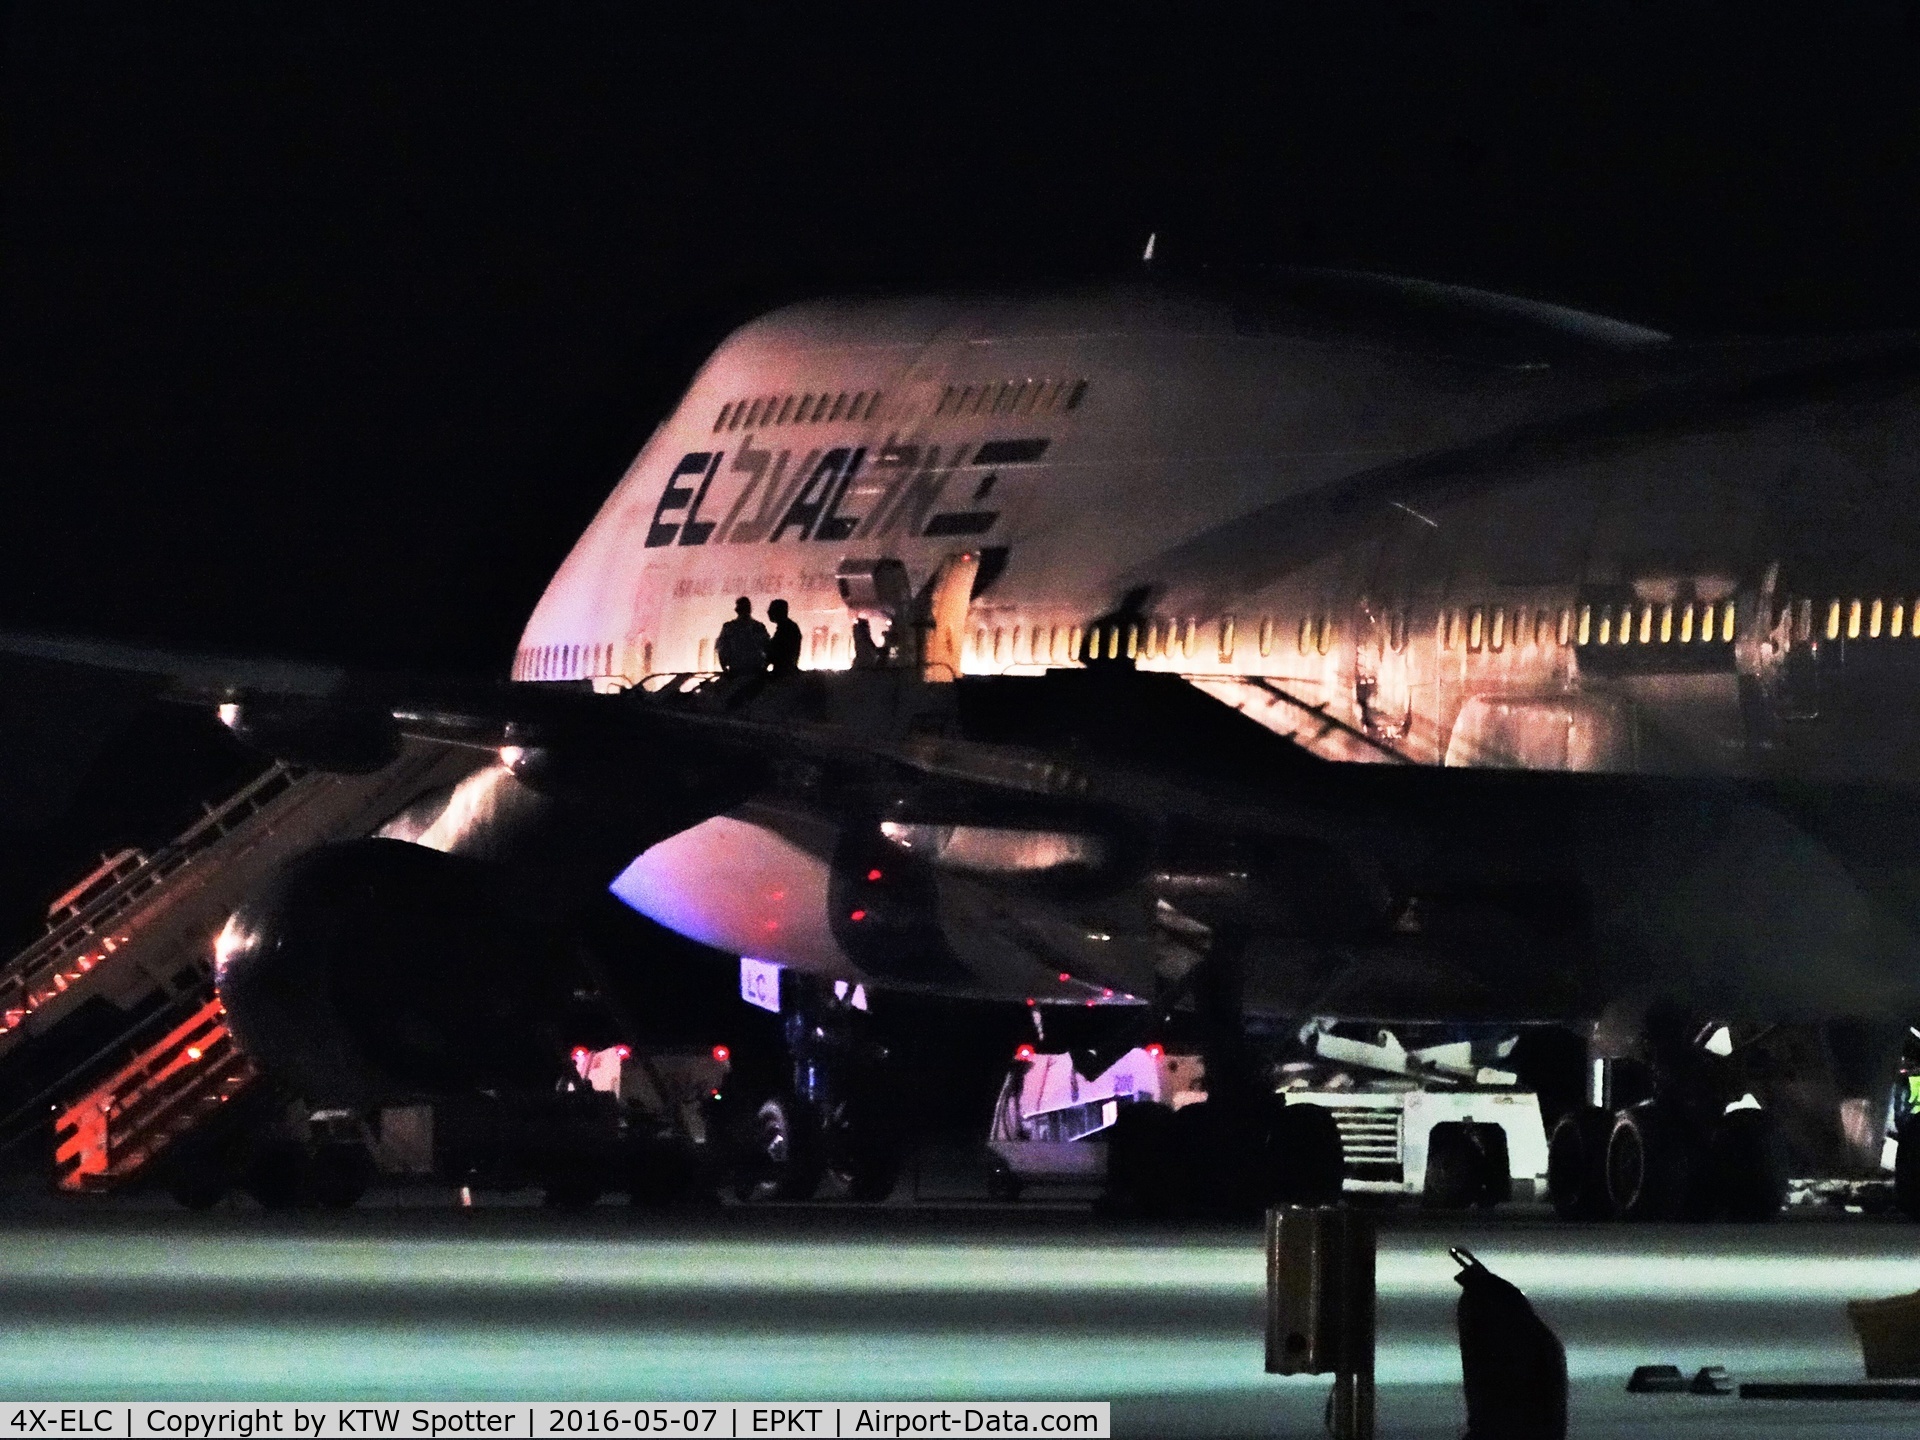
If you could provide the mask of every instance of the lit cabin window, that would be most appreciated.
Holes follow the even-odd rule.
[[[1298,641],[1298,650],[1301,655],[1307,655],[1313,651],[1315,627],[1312,617],[1307,617],[1302,619],[1299,630]]]
[[[1083,401],[1088,389],[1088,380],[1080,379],[1075,384],[1068,397],[1064,409],[1070,412],[1078,408]]]
[[[1597,645],[1604,646],[1610,643],[1612,628],[1612,612],[1610,607],[1602,607],[1597,639]]]
[[[1074,625],[1069,632],[1069,659],[1077,659],[1081,652],[1083,633],[1082,628]]]
[[[1903,624],[1905,616],[1905,608],[1903,602],[1895,601],[1891,608],[1889,631],[1891,638],[1901,638],[1903,631]]]
[[[1559,645],[1564,647],[1570,643],[1572,632],[1573,613],[1571,607],[1562,607],[1559,613],[1557,632],[1557,641]]]
[[[1863,605],[1861,599],[1855,598],[1849,604],[1847,618],[1847,639],[1859,639],[1861,634]]]
[[[1507,622],[1507,615],[1504,606],[1494,608],[1490,639],[1490,649],[1496,652],[1502,651],[1505,646]]]
[[[1672,642],[1674,627],[1674,605],[1669,602],[1663,605],[1660,616],[1658,640],[1663,644]]]
[[[751,402],[745,423],[750,428],[757,425],[763,407],[765,403],[764,399],[756,398]]]
[[[1638,639],[1641,644],[1650,643],[1652,639],[1654,607],[1650,602],[1642,606],[1639,622],[1639,632]]]
[[[1550,625],[1548,611],[1540,610],[1536,612],[1531,638],[1531,644],[1537,648],[1546,648],[1550,641]]]
[[[1263,617],[1260,625],[1258,642],[1260,655],[1264,658],[1271,654],[1273,638],[1273,623],[1271,617]]]
[[[1333,643],[1334,635],[1334,624],[1331,616],[1323,615],[1319,619],[1317,638],[1317,652],[1323,655],[1328,653]],[[1196,628],[1194,620],[1188,619],[1184,640],[1185,654],[1191,655],[1194,649]]]
[[[1683,644],[1692,642],[1694,629],[1695,607],[1693,602],[1689,602],[1681,607],[1679,623],[1679,641]]]
[[[1483,648],[1485,623],[1485,616],[1483,608],[1477,606],[1472,608],[1469,615],[1467,647],[1469,651],[1478,652]]]
[[[1867,627],[1869,638],[1879,638],[1882,632],[1883,624],[1883,601],[1877,598],[1872,601],[1869,613]]]
[[[1581,646],[1586,646],[1591,642],[1592,626],[1592,607],[1588,605],[1582,605],[1579,610],[1577,644]]]
[[[1140,636],[1139,625],[1130,622],[1126,630],[1126,656],[1130,661],[1139,658],[1139,646]]]
[[[1829,604],[1825,630],[1825,638],[1829,640],[1837,640],[1840,634],[1842,611],[1842,605],[1838,599],[1833,599]]]
[[[725,429],[733,408],[732,401],[721,406],[713,426],[713,431],[717,433]]]
[[[1463,611],[1456,606],[1448,615],[1447,636],[1445,648],[1450,651],[1459,650],[1463,637]]]
[[[1151,619],[1148,623],[1145,649],[1148,658],[1157,658],[1161,652],[1161,633],[1158,619]]]
[[[1228,615],[1221,622],[1218,654],[1222,662],[1231,662],[1234,656],[1236,633],[1236,622],[1234,616]]]
[[[830,662],[836,663],[840,660],[841,642],[842,638],[840,632],[834,630],[830,633],[828,650]]]

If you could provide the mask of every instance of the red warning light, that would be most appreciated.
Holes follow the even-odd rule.
[[[1020,1063],[1031,1062],[1035,1057],[1035,1051],[1033,1045],[1023,1043],[1017,1047],[1014,1056],[1015,1061]]]
[[[724,1045],[715,1045],[711,1051],[712,1059],[718,1063],[727,1063],[730,1059],[730,1049]]]
[[[880,882],[883,878],[883,871],[877,868],[868,870],[866,879],[870,882]]]
[[[1063,984],[1070,983],[1073,978],[1069,972],[1060,972],[1058,975],[1059,982]]]
[[[189,1061],[197,1061],[201,1058],[203,1053],[199,1047],[195,1046],[190,1046],[186,1051],[186,1056]]]
[[[631,1057],[631,1050],[629,1046],[622,1044],[615,1047],[615,1054],[617,1058],[623,1061]]]
[[[586,1047],[575,1047],[571,1052],[571,1057],[576,1064],[587,1059],[590,1053]]]
[[[1160,1060],[1164,1055],[1164,1047],[1158,1042],[1151,1042],[1145,1048],[1147,1055],[1154,1060]]]
[[[863,921],[867,917],[867,912],[863,909],[856,909],[850,913],[850,920],[857,923]]]

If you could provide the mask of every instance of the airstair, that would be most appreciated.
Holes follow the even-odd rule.
[[[64,1189],[103,1189],[120,1184],[255,1083],[255,1071],[229,1037],[212,984],[213,940],[233,909],[287,859],[315,845],[368,835],[419,797],[456,782],[489,760],[482,752],[410,742],[393,764],[366,776],[311,773],[276,763],[151,856],[123,851],[54,905],[49,932],[0,968],[0,1150],[45,1132],[42,1125],[56,1113],[57,1178]]]

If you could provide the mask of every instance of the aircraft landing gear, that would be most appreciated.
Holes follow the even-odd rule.
[[[1213,933],[1207,956],[1194,967],[1189,984],[1200,1024],[1209,1098],[1175,1111],[1159,1104],[1139,1102],[1123,1107],[1108,1135],[1107,1204],[1114,1209],[1150,1217],[1249,1214],[1277,1204],[1322,1205],[1337,1203],[1343,1190],[1344,1158],[1337,1124],[1330,1110],[1309,1103],[1290,1105],[1272,1092],[1246,1040],[1243,1015],[1244,937],[1224,928]]]
[[[1595,1090],[1611,1105],[1580,1104],[1563,1113],[1552,1131],[1548,1161],[1548,1194],[1559,1216],[1575,1220],[1765,1220],[1784,1208],[1787,1184],[1781,1139],[1773,1114],[1753,1103],[1727,1053],[1704,1051],[1699,1044],[1675,1045],[1670,1039],[1650,1047],[1656,1061],[1625,1055],[1597,1062]]]
[[[817,1192],[826,1171],[821,1152],[819,1124],[810,1107],[793,1095],[778,1095],[766,1098],[749,1119],[734,1183],[734,1193],[738,1200],[808,1200]]]
[[[850,1200],[873,1203],[890,1196],[903,1169],[904,1143],[889,1052],[873,1032],[871,1016],[848,994],[822,993],[808,995],[805,1003],[787,1016],[785,1040],[792,1064],[791,1081],[766,1097],[736,1135],[734,1191],[738,1199],[812,1199],[828,1175],[836,1179]]]

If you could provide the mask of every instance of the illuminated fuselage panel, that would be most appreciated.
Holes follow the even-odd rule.
[[[1005,566],[977,600],[963,665],[974,674],[1066,663],[1089,622],[1185,543],[1283,498],[1593,400],[1595,383],[1426,349],[1251,318],[1224,304],[1147,289],[1043,300],[822,303],[789,308],[745,327],[722,346],[638,458],[554,579],[526,629],[514,670],[519,679],[575,679],[715,668],[711,642],[737,594],[750,597],[759,616],[773,597],[787,598],[804,636],[803,664],[824,669],[850,663],[850,617],[833,580],[842,560],[898,558],[916,587],[956,550],[1005,551]],[[1152,646],[1144,622],[1132,642],[1143,663],[1200,674],[1234,674],[1260,658],[1260,603],[1283,578],[1254,576],[1240,594],[1224,594],[1210,565],[1154,578]],[[1245,612],[1234,654],[1224,660],[1220,622],[1229,604]]]
[[[1920,511],[1889,499],[1911,487],[1920,431],[1907,387],[1849,379],[1845,346],[1673,347],[1651,332],[1519,302],[1397,282],[1322,276],[1302,288],[1247,298],[1143,287],[1034,298],[815,302],[774,312],[727,339],[641,453],[546,590],[515,655],[515,678],[630,684],[651,673],[717,669],[713,643],[737,596],[790,603],[808,669],[850,665],[853,619],[834,579],[843,565],[894,559],[917,591],[956,552],[984,555],[960,655],[963,674],[1035,672],[1097,654],[1179,674],[1331,758],[1508,767],[1869,777],[1920,772],[1920,751],[1883,718],[1885,687],[1907,684],[1920,581],[1901,568],[1920,547]]]

